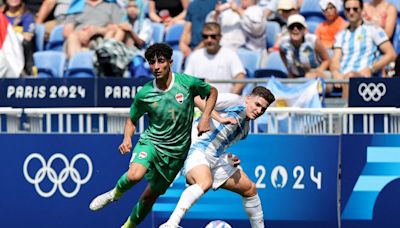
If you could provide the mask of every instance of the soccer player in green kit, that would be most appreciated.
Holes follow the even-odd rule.
[[[166,191],[182,167],[191,144],[191,131],[194,109],[194,97],[199,96],[206,99],[206,107],[198,127],[199,135],[210,130],[210,117],[217,98],[217,90],[213,87],[197,78],[171,71],[172,57],[172,50],[167,44],[154,44],[146,50],[145,55],[155,80],[146,83],[136,95],[130,109],[130,118],[126,121],[123,141],[119,148],[122,154],[129,153],[132,147],[131,138],[136,128],[136,122],[145,112],[149,116],[149,126],[141,135],[133,151],[128,171],[120,177],[115,187],[111,190],[96,197],[90,204],[90,209],[96,211],[101,209],[108,204],[121,198],[124,193],[144,177],[148,180],[148,184],[123,227],[134,227],[140,223],[150,211],[157,198]]]

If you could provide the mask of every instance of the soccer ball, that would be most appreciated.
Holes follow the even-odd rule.
[[[207,224],[205,228],[232,228],[227,222],[220,220],[214,220]]]

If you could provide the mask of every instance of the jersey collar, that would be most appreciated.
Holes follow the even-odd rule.
[[[170,90],[173,86],[175,81],[175,74],[176,73],[172,72],[172,78],[171,82],[169,86],[166,90],[162,90],[158,88],[156,84],[156,80],[154,78],[153,83],[153,88],[154,88],[156,92],[166,92]]]

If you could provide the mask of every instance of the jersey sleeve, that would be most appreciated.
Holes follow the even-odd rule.
[[[373,26],[372,38],[374,42],[377,46],[381,45],[383,42],[388,41],[388,38],[385,32],[382,28],[377,26]]]
[[[339,32],[335,37],[335,40],[333,48],[335,49],[337,48],[342,49],[343,39],[345,35],[344,31]]]
[[[139,93],[135,96],[134,100],[131,105],[130,110],[130,119],[133,121],[131,122],[136,122],[145,112],[146,111],[145,106],[142,101],[141,98],[140,93]]]
[[[193,93],[194,91],[194,96],[200,95],[199,96],[203,99],[204,99],[210,94],[211,86],[209,83],[207,83],[200,79],[192,76],[186,76],[189,78],[192,89]]]

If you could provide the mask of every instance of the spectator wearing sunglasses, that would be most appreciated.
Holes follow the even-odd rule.
[[[388,64],[395,59],[396,55],[395,51],[384,30],[380,27],[374,24],[364,23],[362,19],[363,1],[361,0],[344,0],[345,15],[350,24],[345,29],[338,33],[334,46],[334,51],[330,68],[333,76],[336,79],[348,79],[352,77],[370,77],[381,71]],[[341,85],[343,98],[348,98],[348,85],[346,84]],[[377,51],[379,49],[381,55],[377,56]]]
[[[338,14],[341,8],[341,0],[320,0],[320,6],[326,19],[327,20],[318,25],[315,31],[316,36],[320,39],[325,48],[332,50],[335,39],[335,35],[342,30],[348,25],[346,21]]]
[[[212,22],[207,22],[203,28],[202,33],[204,48],[196,49],[188,58],[186,63],[185,74],[194,75],[200,78],[203,78],[207,80],[240,80],[245,79],[245,70],[241,62],[237,53],[231,49],[220,45],[221,37],[221,29],[218,23]],[[214,83],[213,86],[217,88],[220,93],[229,93],[241,94],[244,84],[240,83]]]
[[[310,78],[321,77],[328,77],[325,73],[329,65],[329,56],[321,41],[313,34],[307,33],[307,25],[304,17],[300,14],[290,15],[287,23],[288,31],[288,35],[283,36],[280,48],[280,54],[283,61],[288,70],[288,78],[306,77]]]

